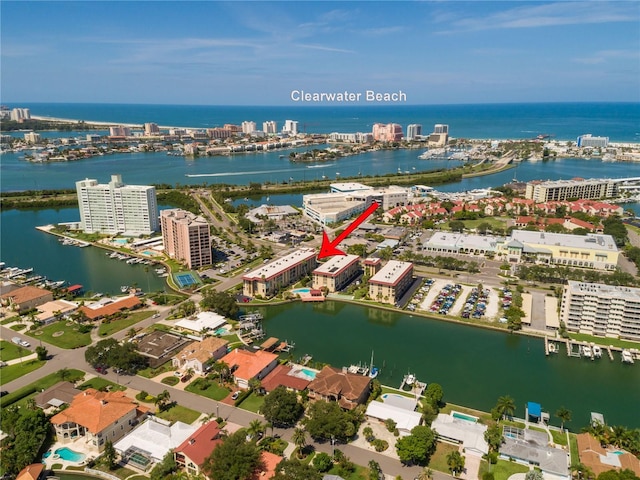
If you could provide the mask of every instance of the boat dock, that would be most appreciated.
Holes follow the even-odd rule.
[[[640,360],[640,349],[626,349],[609,345],[599,345],[594,342],[579,341],[568,338],[564,340],[568,357],[585,358],[594,361],[602,357],[605,351],[610,361],[615,361],[614,352],[619,352],[623,357],[626,351],[626,362],[624,358],[623,363],[634,363],[628,360]],[[544,341],[544,345],[545,355],[548,356],[552,353],[559,353],[558,345],[554,340],[545,336]]]
[[[606,347],[607,352],[609,357],[611,361],[614,361],[614,357],[612,351],[612,346],[610,345]]]

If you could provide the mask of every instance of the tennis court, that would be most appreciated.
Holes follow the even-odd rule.
[[[178,287],[182,289],[197,285],[202,283],[200,279],[197,274],[198,273],[192,272],[182,272],[172,275]]]

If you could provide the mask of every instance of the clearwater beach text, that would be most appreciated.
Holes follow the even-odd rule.
[[[292,90],[290,94],[291,100],[295,102],[360,102],[364,100],[366,102],[396,102],[398,103],[407,101],[407,94],[401,90],[394,92],[376,92],[372,90],[365,90],[365,92],[351,92],[347,91],[341,92],[309,92],[302,90]]]

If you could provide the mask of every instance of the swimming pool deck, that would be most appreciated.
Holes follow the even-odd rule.
[[[71,442],[66,442],[64,443],[57,441],[48,449],[53,452],[59,448],[65,447],[78,453],[84,454],[85,458],[80,462],[74,462],[63,459],[52,454],[43,460],[46,469],[51,469],[54,464],[62,465],[62,469],[66,469],[69,467],[74,467],[86,465],[89,460],[98,456],[99,454],[97,450],[92,448],[92,445],[88,444],[84,437],[81,437]]]

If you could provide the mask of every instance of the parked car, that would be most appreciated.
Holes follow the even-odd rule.
[[[231,395],[231,399],[234,400],[235,400],[239,397],[240,393],[241,392],[237,391],[235,392]]]

